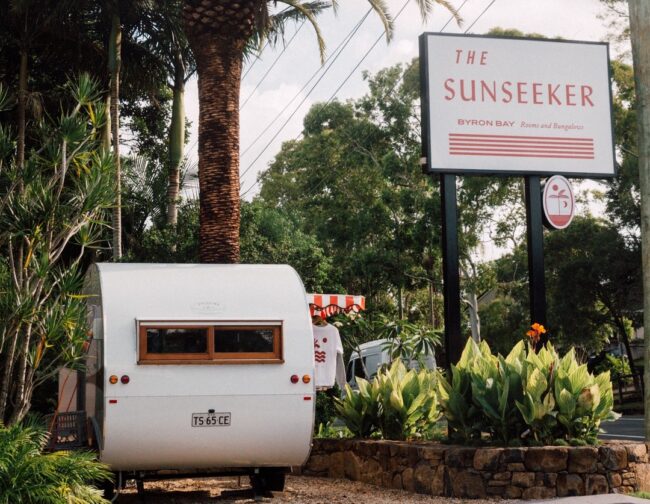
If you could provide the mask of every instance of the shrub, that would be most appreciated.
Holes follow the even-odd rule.
[[[345,386],[345,398],[336,400],[336,409],[339,416],[355,437],[367,438],[376,430],[379,405],[379,386],[376,378],[371,384],[366,380],[361,378],[357,378],[358,391],[353,391],[347,383]]]
[[[103,504],[109,503],[101,496],[101,492],[92,486],[90,482],[110,479],[111,475],[107,467],[95,460],[94,454],[85,452],[59,452],[44,454],[42,451],[47,442],[47,435],[42,428],[31,425],[24,426],[16,424],[10,427],[0,426],[0,504],[35,503],[67,504],[72,503]]]
[[[346,395],[344,399],[337,401],[337,412],[354,436],[367,437],[379,431],[384,439],[406,439],[426,436],[440,416],[437,398],[435,391],[436,373],[426,370],[408,370],[399,359],[394,361],[389,369],[379,371],[372,382],[357,378],[359,390],[354,391],[346,384]]]
[[[595,376],[588,372],[586,364],[579,364],[573,348],[561,359],[550,342],[536,354],[533,347],[534,337],[530,344],[518,343],[506,357],[493,355],[485,341],[478,344],[469,338],[458,364],[451,368],[451,380],[439,380],[438,391],[441,406],[448,420],[450,441],[472,443],[480,442],[482,433],[487,433],[492,441],[503,445],[530,444],[595,444],[601,421],[617,418],[617,414],[612,411],[613,397],[609,371]]]
[[[333,388],[322,391],[317,391],[316,396],[315,418],[314,427],[316,433],[323,428],[327,428],[336,415],[335,398],[341,396],[341,390],[339,386],[335,384]]]
[[[377,425],[383,438],[400,440],[421,437],[427,434],[439,418],[440,414],[435,386],[435,373],[427,370],[408,370],[401,360],[397,358],[389,369],[379,373],[375,379],[379,387],[379,414],[377,418]]]

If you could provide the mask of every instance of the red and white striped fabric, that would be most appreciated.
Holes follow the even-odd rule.
[[[449,154],[455,156],[485,156],[508,157],[536,158],[585,159],[590,160],[594,159],[594,138],[578,137],[538,136],[504,135],[469,134],[449,133]]]
[[[365,309],[365,297],[352,295],[338,294],[307,294],[307,298],[310,308],[311,316],[317,315],[321,315],[325,317],[340,313],[348,313],[353,312],[357,313]]]

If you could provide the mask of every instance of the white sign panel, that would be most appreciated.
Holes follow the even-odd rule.
[[[558,174],[574,177],[607,177],[615,175],[615,166],[611,111],[608,45],[604,43],[592,43],[433,34],[423,34],[420,38],[420,53],[422,84],[423,139],[425,143],[426,169],[430,172],[463,173],[482,172],[531,175]]]

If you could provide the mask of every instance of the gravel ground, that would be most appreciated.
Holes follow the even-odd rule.
[[[288,476],[284,492],[274,492],[272,497],[263,497],[256,500],[249,486],[247,477],[241,477],[241,487],[237,478],[216,478],[172,480],[145,482],[145,491],[143,495],[138,495],[134,485],[122,491],[116,502],[120,504],[150,503],[171,504],[233,503],[241,504],[259,502],[278,504],[288,503],[301,504],[413,504],[427,503],[458,504],[465,502],[476,504],[483,504],[497,502],[490,500],[467,500],[435,497],[381,488],[353,481],[308,477]],[[515,501],[499,500],[501,504]]]

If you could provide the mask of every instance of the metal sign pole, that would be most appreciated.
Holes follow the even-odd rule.
[[[530,314],[531,323],[539,323],[546,326],[546,297],[544,267],[543,232],[541,189],[540,176],[533,175],[525,177],[525,187],[527,230],[528,266],[529,270]],[[541,347],[547,340],[547,335],[542,335],[539,346]]]
[[[456,175],[442,174],[440,178],[442,207],[442,228],[444,299],[445,339],[446,356],[448,361],[446,364],[448,368],[453,364],[457,363],[460,358],[463,347],[461,332],[460,287],[457,215]]]

